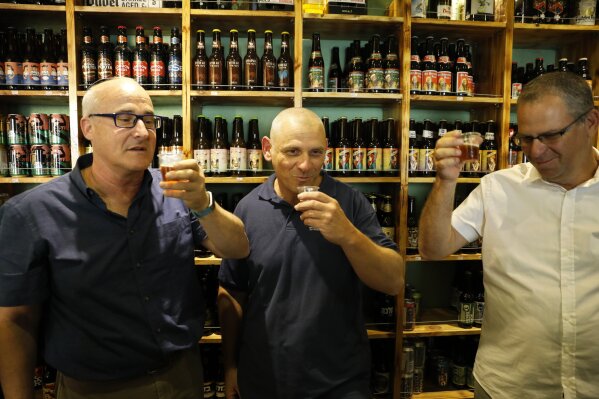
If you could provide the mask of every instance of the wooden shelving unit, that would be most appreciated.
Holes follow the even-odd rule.
[[[451,391],[438,391],[428,392],[419,394],[415,394],[411,397],[414,399],[469,399],[474,398],[474,392],[467,390],[453,390]]]
[[[371,339],[385,339],[394,338],[396,334],[394,332],[390,332],[374,330],[367,330],[368,338]],[[218,344],[222,342],[222,338],[220,334],[214,333],[209,334],[211,335],[204,336],[201,338],[200,343],[207,344]]]
[[[414,330],[407,331],[403,331],[404,338],[427,337],[447,336],[466,335],[479,335],[481,331],[479,327],[466,328],[462,328],[457,325],[457,311],[445,308],[435,308],[431,309],[426,309],[422,311],[421,319],[417,321]]]
[[[475,253],[473,254],[454,254],[447,257],[442,260],[444,261],[462,261],[481,260],[482,258],[481,253]],[[406,255],[405,258],[406,262],[419,262],[424,261],[420,255],[416,254],[414,255]]]

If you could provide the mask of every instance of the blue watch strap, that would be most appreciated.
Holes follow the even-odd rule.
[[[199,219],[208,215],[214,211],[214,209],[215,205],[214,205],[212,193],[210,191],[206,191],[206,194],[207,192],[209,198],[209,202],[208,206],[204,209],[200,211],[197,211],[191,210],[191,212],[195,217]]]

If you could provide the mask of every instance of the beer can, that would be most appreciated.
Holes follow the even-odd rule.
[[[417,340],[414,344],[414,367],[417,368],[424,368],[425,364],[426,352],[426,344],[425,342],[421,340]]]
[[[51,176],[60,176],[66,174],[71,168],[71,157],[69,145],[65,144],[52,144],[50,147],[50,172]]]
[[[30,149],[30,155],[31,175],[37,177],[50,175],[50,147],[46,144],[36,145],[32,145]]]
[[[415,303],[413,299],[404,299],[403,325],[404,331],[409,331],[414,330],[415,324]]]
[[[8,157],[8,153],[6,145],[2,144],[0,144],[0,177],[5,177],[9,176]]]
[[[413,373],[414,369],[414,348],[411,346],[405,346],[404,344],[403,350],[401,366],[402,366],[401,369],[402,373]]]
[[[49,124],[48,115],[40,113],[32,113],[28,119],[28,143],[31,145],[39,145],[48,144]]]
[[[424,379],[424,369],[422,368],[416,368],[414,369],[413,378],[413,393],[417,394],[418,393],[422,393],[423,391]]]
[[[413,374],[411,373],[407,374],[403,373],[401,377],[400,399],[412,399],[413,395]]]
[[[61,114],[51,114],[50,117],[49,144],[70,144],[69,119],[67,115]]]
[[[16,177],[24,177],[28,176],[29,172],[29,159],[28,146],[24,144],[13,144],[9,145],[8,156],[8,162],[9,172],[11,176]]]
[[[6,115],[2,114],[0,114],[0,145],[6,145],[8,144],[6,131],[7,127],[6,119]]]
[[[24,145],[27,144],[27,123],[26,119],[23,115],[19,114],[9,114],[7,118],[6,125],[8,143],[9,145],[16,144],[20,144]]]

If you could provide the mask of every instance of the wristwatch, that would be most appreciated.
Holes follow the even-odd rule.
[[[215,206],[212,193],[210,191],[206,191],[206,194],[207,192],[209,198],[209,202],[208,206],[204,209],[200,211],[197,211],[191,210],[191,212],[195,217],[199,219],[208,215],[213,212]]]

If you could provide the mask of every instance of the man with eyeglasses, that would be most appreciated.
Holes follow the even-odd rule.
[[[180,162],[167,174],[168,182],[161,181],[160,171],[148,169],[154,155],[157,122],[151,99],[144,89],[130,78],[116,78],[93,86],[83,97],[80,125],[84,137],[93,143],[94,152],[80,157],[71,173],[39,186],[9,200],[0,209],[0,378],[6,399],[33,398],[32,375],[35,359],[38,326],[45,361],[57,369],[57,398],[62,399],[106,399],[199,398],[202,394],[202,368],[198,347],[203,327],[203,299],[194,264],[194,248],[203,245],[221,257],[240,258],[247,256],[249,247],[242,222],[235,216],[212,203],[201,172],[193,159]]]
[[[594,108],[592,92],[584,79],[569,72],[555,72],[538,77],[526,85],[518,101],[519,134],[515,137],[530,161],[483,177],[480,184],[458,208],[452,212],[455,191],[461,167],[458,145],[462,143],[461,135],[453,132],[438,141],[435,151],[437,177],[422,213],[420,222],[419,248],[424,259],[443,259],[469,242],[483,237],[482,253],[485,293],[485,309],[481,338],[474,369],[476,381],[475,398],[599,398],[599,346],[596,341],[599,328],[599,168],[599,152],[595,147],[599,125],[599,112]]]

